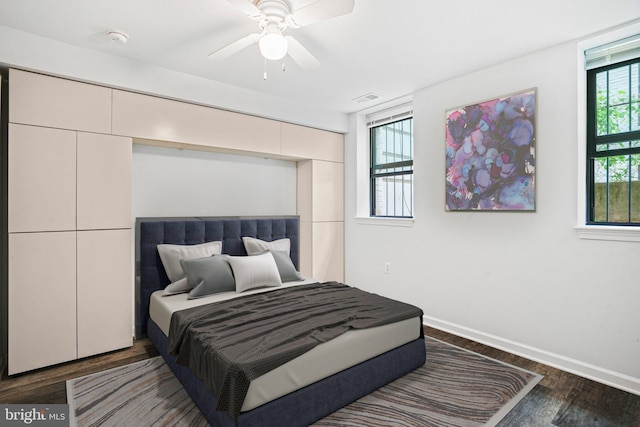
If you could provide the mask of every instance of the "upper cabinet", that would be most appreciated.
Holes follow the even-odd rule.
[[[302,159],[310,159],[331,161],[342,163],[344,156],[344,137],[342,134],[286,123],[282,123],[281,134],[281,155]]]
[[[76,130],[92,133],[109,134],[154,141],[184,144],[196,149],[231,150],[248,154],[301,159],[308,159],[343,162],[343,152],[344,138],[341,134],[244,114],[168,99],[135,93],[18,70],[10,69],[11,89],[9,99],[9,122],[44,127]]]
[[[112,89],[18,70],[10,69],[9,122],[49,127],[101,133],[111,133],[111,105]]]
[[[153,140],[164,141],[221,149],[235,150],[249,153],[280,154],[280,122],[272,120],[162,98],[115,90],[113,100],[113,134]]]
[[[297,159],[313,159],[337,162],[343,162],[343,152],[344,136],[340,134],[243,114],[166,99],[123,91],[113,90],[113,134],[149,140],[185,144],[193,148],[203,147]]]

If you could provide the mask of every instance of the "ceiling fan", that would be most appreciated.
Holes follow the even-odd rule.
[[[260,51],[264,58],[270,60],[280,60],[288,54],[303,70],[310,70],[319,66],[317,59],[291,35],[283,35],[284,31],[289,28],[299,28],[338,16],[351,13],[354,7],[355,0],[318,0],[293,11],[288,0],[226,0],[232,5],[252,19],[258,22],[260,32],[248,35],[211,53],[208,57],[215,60],[222,60],[256,43],[259,44]]]

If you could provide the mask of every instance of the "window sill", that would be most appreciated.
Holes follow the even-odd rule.
[[[613,241],[640,242],[640,227],[603,226],[596,226],[581,225],[574,227],[579,238],[583,239]]]
[[[368,225],[389,226],[408,227],[412,227],[414,222],[414,218],[402,218],[380,217],[356,217],[355,219],[358,224]]]

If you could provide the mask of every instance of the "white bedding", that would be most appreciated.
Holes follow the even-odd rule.
[[[373,328],[349,331],[332,340],[317,346],[310,351],[267,373],[252,381],[241,410],[248,411],[270,401],[294,391],[416,339],[420,336],[420,317]],[[172,312],[209,303],[226,300],[249,294],[270,291],[281,288],[256,289],[238,294],[234,292],[226,292],[188,301],[187,294],[165,296],[162,291],[157,291],[151,295],[150,310],[150,317],[168,337]],[[286,282],[283,287],[293,286],[318,282],[315,280],[307,280],[303,282]]]

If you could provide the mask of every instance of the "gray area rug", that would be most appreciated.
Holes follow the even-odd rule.
[[[542,376],[431,338],[426,336],[427,360],[424,366],[366,396],[317,422],[313,426],[360,426],[364,427],[385,426],[494,426],[541,380]],[[73,426],[207,426],[206,421],[160,356],[143,361],[67,381],[67,395]]]

